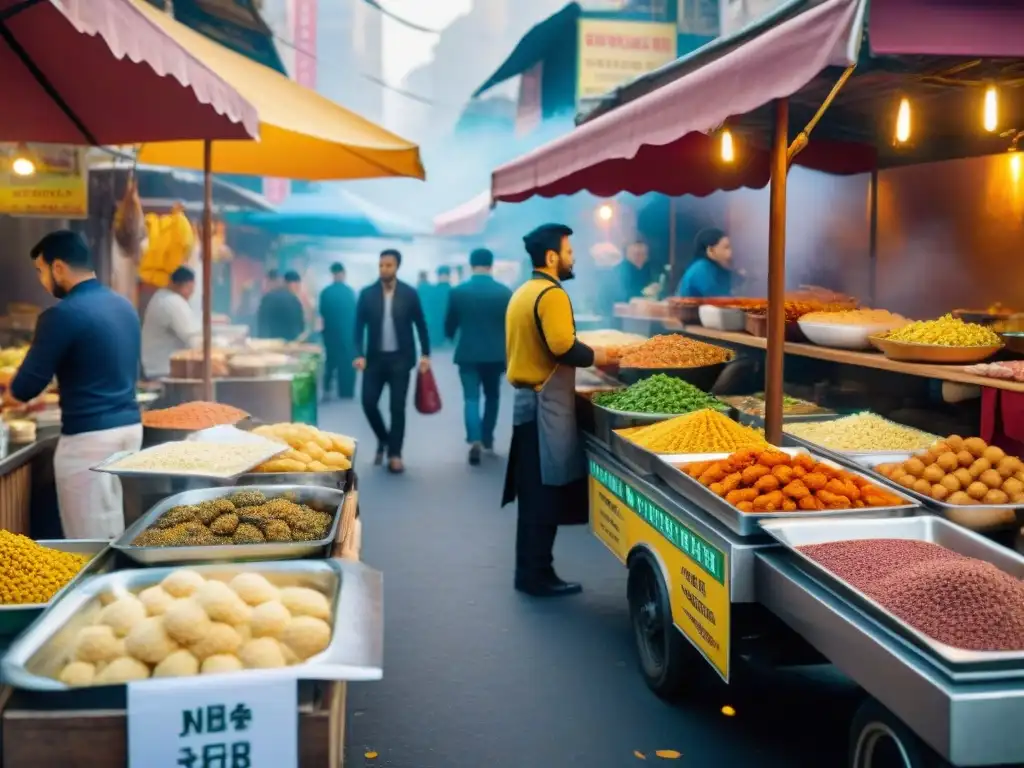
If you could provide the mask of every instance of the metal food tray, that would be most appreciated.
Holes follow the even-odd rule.
[[[138,452],[128,451],[123,451],[115,453],[99,464],[92,467],[93,471],[103,472],[117,476],[153,476],[198,478],[228,481],[248,472],[257,466],[288,450],[289,446],[282,444],[271,444],[262,457],[250,463],[237,472],[225,475],[194,471],[173,471],[161,470],[117,469],[115,465],[121,460],[129,455],[158,449],[169,443],[161,443]]]
[[[783,424],[793,423],[826,421],[838,418],[842,415],[831,411],[825,413],[795,414],[789,414],[783,413]],[[742,425],[764,428],[765,418],[760,415],[749,413],[738,409],[738,420]]]
[[[636,444],[613,431],[611,435],[610,447],[612,454],[621,460],[632,470],[642,475],[650,475],[655,473],[654,465],[659,461],[659,454],[654,453]]]
[[[1012,503],[996,505],[957,505],[939,501],[907,488],[877,472],[874,468],[882,463],[902,463],[917,454],[908,452],[877,452],[879,453],[851,455],[850,459],[856,466],[862,468],[873,481],[884,483],[890,488],[897,489],[920,502],[924,506],[961,525],[978,530],[993,530],[1014,526],[1020,522],[1024,506]],[[1014,514],[1014,519],[995,525],[972,525],[970,518],[972,512],[981,514],[1002,512],[1009,519],[1011,510]]]
[[[906,539],[932,543],[966,556],[987,562],[1018,579],[1024,579],[1024,556],[950,522],[930,514],[900,519],[875,519],[805,520],[792,518],[766,522],[762,528],[798,557],[805,567],[825,581],[829,587],[920,648],[951,667],[950,674],[957,680],[983,679],[987,677],[1024,677],[1024,651],[970,651],[951,647],[929,637],[893,614],[886,608],[801,551],[799,547],[830,542],[866,539]]]
[[[135,562],[146,565],[167,565],[174,564],[298,559],[325,557],[335,542],[345,495],[343,490],[309,485],[250,485],[190,490],[170,496],[154,506],[137,520],[112,544],[113,548]],[[132,544],[136,537],[153,525],[159,517],[172,508],[230,496],[240,490],[261,490],[271,499],[295,492],[298,501],[315,503],[335,508],[333,521],[324,539],[306,542],[267,542],[255,544],[246,544],[191,546],[139,547]]]
[[[290,667],[226,673],[225,684],[229,684],[229,675],[240,674],[264,679],[341,680],[365,681],[381,679],[383,659],[383,591],[382,574],[359,563],[331,559],[322,561],[265,562],[256,566],[224,563],[191,567],[208,578],[228,580],[239,573],[257,571],[277,586],[307,586],[330,596],[332,605],[332,639],[327,649],[303,663]],[[0,663],[0,680],[19,689],[42,691],[66,691],[71,689],[57,679],[75,635],[81,629],[94,623],[101,608],[100,595],[137,592],[161,582],[175,568],[153,568],[119,571],[89,579],[45,612],[25,634],[14,642]],[[146,685],[150,681],[139,681],[132,685]]]
[[[240,475],[234,478],[234,483],[239,486],[268,485],[318,486],[342,489],[347,488],[349,479],[354,470],[358,449],[358,441],[354,441],[353,454],[349,457],[351,466],[348,470],[333,470],[329,472],[305,472],[271,473],[249,472]]]
[[[715,461],[727,458],[732,453],[659,455],[659,461],[654,465],[655,473],[680,495],[696,504],[741,536],[752,536],[760,534],[762,521],[776,520],[787,517],[810,518],[862,517],[869,518],[901,517],[915,514],[920,506],[900,489],[893,488],[891,484],[883,485],[884,489],[906,501],[903,505],[888,507],[868,507],[843,510],[803,511],[761,513],[745,513],[726,501],[673,465],[707,461]],[[849,469],[815,451],[791,448],[780,448],[791,456],[801,453],[808,453],[815,459],[835,468],[840,468],[868,480],[875,481],[867,473]]]
[[[54,594],[48,602],[32,604],[0,605],[0,637],[9,637],[18,634],[28,626],[48,607],[52,605],[87,576],[107,570],[112,563],[112,553],[109,540],[82,539],[84,540],[40,540],[35,542],[41,546],[58,551],[91,555],[90,559],[72,579]]]

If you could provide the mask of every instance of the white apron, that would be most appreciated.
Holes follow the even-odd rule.
[[[65,539],[94,539],[111,540],[123,533],[125,527],[121,484],[116,476],[91,469],[114,453],[121,451],[138,451],[142,446],[143,430],[141,423],[117,428],[71,435],[61,435],[54,455],[54,471],[60,517]]]

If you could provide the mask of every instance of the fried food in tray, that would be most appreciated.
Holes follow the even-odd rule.
[[[230,496],[171,508],[131,542],[134,547],[168,547],[257,544],[272,542],[310,542],[325,539],[334,521],[335,510],[326,511],[286,497],[268,498],[261,490],[240,490]]]
[[[356,446],[355,439],[344,435],[323,431],[309,425],[301,424],[282,423],[256,427],[252,433],[289,446],[289,450],[258,466],[253,471],[259,473],[292,473],[339,472],[351,469]]]
[[[805,453],[791,454],[774,450],[742,449],[725,459],[687,464],[681,467],[686,474],[744,513],[760,514],[778,512],[838,510],[891,507],[903,504],[903,500],[860,476],[820,461]]]

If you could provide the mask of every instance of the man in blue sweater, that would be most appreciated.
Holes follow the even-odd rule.
[[[142,444],[142,426],[135,392],[140,366],[140,326],[137,311],[127,300],[98,282],[90,252],[84,240],[74,232],[63,230],[46,235],[30,252],[41,283],[59,302],[40,315],[32,344],[6,395],[7,402],[26,403],[39,396],[56,377],[60,393],[62,428],[53,463],[60,516],[66,539],[113,539],[124,531],[121,483],[116,477],[90,469],[117,451],[137,451]]]
[[[471,277],[451,290],[444,326],[445,334],[449,339],[459,336],[453,360],[459,368],[464,397],[464,412],[467,441],[470,445],[469,464],[478,466],[483,451],[492,452],[498,414],[501,376],[505,369],[505,316],[512,292],[492,277],[493,255],[488,249],[476,249],[470,255]],[[483,394],[483,415],[481,419],[481,390]]]

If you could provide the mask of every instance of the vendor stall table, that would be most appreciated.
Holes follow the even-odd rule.
[[[0,460],[0,529],[28,535],[32,532],[32,509],[33,487],[37,485],[53,487],[52,476],[52,456],[59,438],[59,428],[39,429],[35,441],[21,444],[10,444],[4,456]],[[43,535],[36,538],[49,538],[49,530]],[[33,467],[39,467],[40,471],[34,472]]]

